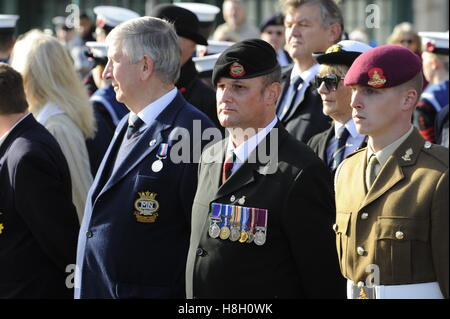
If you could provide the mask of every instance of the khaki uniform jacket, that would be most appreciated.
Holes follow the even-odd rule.
[[[336,205],[337,213],[335,227],[337,248],[342,274],[355,283],[366,280],[371,271],[366,272],[367,266],[374,264],[379,266],[379,285],[392,285],[421,283],[438,281],[444,298],[449,298],[449,213],[448,190],[448,150],[443,147],[426,143],[416,129],[410,136],[398,148],[381,169],[370,190],[367,192],[364,179],[367,159],[367,148],[362,149],[346,159],[338,169],[336,175]]]

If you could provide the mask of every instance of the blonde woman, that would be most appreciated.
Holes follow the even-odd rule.
[[[38,30],[31,30],[18,40],[13,51],[11,65],[22,74],[27,98],[30,110],[39,122],[49,130],[59,143],[68,163],[72,181],[72,188],[73,202],[76,207],[79,220],[82,220],[87,193],[93,180],[91,173],[88,153],[85,140],[95,135],[95,121],[92,108],[89,102],[88,97],[75,71],[73,63],[64,47],[54,38]]]
[[[389,44],[394,44],[401,45],[409,49],[419,55],[421,54],[421,39],[414,27],[411,23],[407,22],[403,22],[395,26],[395,27],[391,35],[388,37],[387,42]]]

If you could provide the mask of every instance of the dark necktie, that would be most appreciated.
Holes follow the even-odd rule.
[[[225,160],[223,164],[222,171],[222,184],[224,184],[231,174],[232,167],[233,169],[235,155],[233,151],[229,151],[226,155]]]
[[[287,112],[293,108],[299,91],[299,87],[302,82],[303,84],[303,79],[299,76],[295,81],[292,85],[291,83],[293,89],[289,97],[279,111],[279,118],[283,117]]]
[[[350,136],[349,131],[344,127],[346,126],[343,126],[339,129],[337,138],[338,142],[336,151],[332,154],[332,159],[330,164],[330,168],[332,171],[336,170],[336,169],[343,160],[344,156],[347,138]]]
[[[131,124],[129,124],[127,131],[127,139],[129,139],[133,138],[138,135],[139,130],[142,126],[144,123],[137,115],[133,114],[131,116],[130,114],[131,120]]]

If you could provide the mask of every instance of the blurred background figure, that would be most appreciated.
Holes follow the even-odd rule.
[[[392,33],[387,40],[387,44],[396,44],[401,45],[409,49],[415,53],[420,56],[421,54],[421,39],[419,35],[412,24],[408,22],[404,22],[395,26]]]
[[[227,41],[236,42],[251,38],[259,38],[259,33],[258,29],[254,26],[247,23],[247,14],[244,1],[242,0],[225,0],[223,3],[222,12],[225,23],[219,26],[214,33],[213,40],[222,41]]]
[[[68,163],[72,184],[72,196],[80,222],[83,215],[87,192],[93,180],[91,172],[88,153],[85,140],[95,136],[95,121],[93,111],[86,93],[76,73],[69,55],[62,45],[54,38],[45,34],[38,30],[31,30],[18,39],[12,54],[11,65],[22,74],[27,99],[29,103],[29,109],[40,123],[53,135],[59,144]]]
[[[139,14],[129,9],[115,6],[98,6],[93,8],[93,12],[97,15],[96,22],[96,30],[95,28],[96,40],[99,42],[104,42],[107,36],[111,31],[114,27],[123,22],[140,16]]]
[[[220,12],[220,8],[216,6],[208,4],[199,3],[191,2],[183,2],[181,3],[174,3],[174,5],[184,8],[194,13],[197,17],[199,21],[199,32],[205,39],[209,39],[215,27],[215,23],[216,15]]]
[[[97,42],[105,42],[106,37],[111,31],[114,27],[121,23],[130,19],[139,17],[139,14],[131,10],[125,8],[113,6],[98,6],[93,8],[93,12],[97,15],[96,21],[95,32],[95,37]],[[84,76],[83,82],[87,89],[88,95],[91,96],[99,89],[103,87],[98,87],[96,83],[93,78],[92,73],[89,73],[85,78]]]
[[[292,59],[284,48],[285,46],[285,36],[284,17],[281,13],[277,13],[263,21],[261,25],[260,24],[261,39],[271,44],[277,53],[277,60],[281,67],[289,66],[292,62]]]
[[[366,44],[370,44],[370,38],[368,33],[362,28],[356,28],[350,32],[348,36],[350,41],[351,40],[361,42]]]
[[[73,61],[75,69],[81,78],[85,77],[89,72],[92,66],[87,58],[84,53],[86,48],[82,39],[75,29],[75,26],[70,25],[66,23],[66,17],[61,16],[57,16],[52,19],[52,21],[55,26],[56,33],[56,37],[60,42],[66,49],[70,55]]]
[[[421,32],[420,35],[424,44],[422,56],[423,66],[423,72],[424,76],[429,83],[426,89],[422,94],[414,113],[414,124],[418,129],[423,138],[428,141],[433,143],[437,142],[435,126],[436,116],[443,108],[449,104],[449,33],[448,32]]]
[[[0,62],[8,63],[10,55],[14,45],[15,41],[14,35],[15,31],[16,23],[20,16],[14,15],[8,15],[0,14]]]
[[[210,87],[200,80],[198,72],[192,59],[193,53],[195,52],[197,44],[204,45],[208,44],[206,39],[199,31],[199,21],[196,15],[187,9],[177,6],[169,4],[163,4],[156,6],[153,12],[153,16],[173,23],[177,34],[179,38],[179,42],[181,50],[181,71],[180,76],[176,83],[176,86],[186,100],[204,113],[220,128],[216,110],[216,100],[215,91]]]
[[[89,41],[95,41],[95,29],[96,29],[95,25],[91,19],[86,13],[82,13],[80,16],[80,24],[78,28],[78,32],[80,35],[84,43],[85,43]]]

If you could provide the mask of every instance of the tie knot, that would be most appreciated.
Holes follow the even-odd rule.
[[[299,77],[295,77],[292,82],[291,82],[294,88],[294,89],[298,89],[299,85],[304,82],[303,81],[303,80],[301,76],[297,76]]]
[[[141,119],[135,114],[131,114],[129,120],[129,124],[127,132],[127,138],[129,139],[133,137],[138,135],[139,129],[141,128],[144,123],[145,122]]]
[[[347,139],[349,135],[349,132],[345,126],[343,126],[338,130],[337,134],[337,138],[340,139]]]

